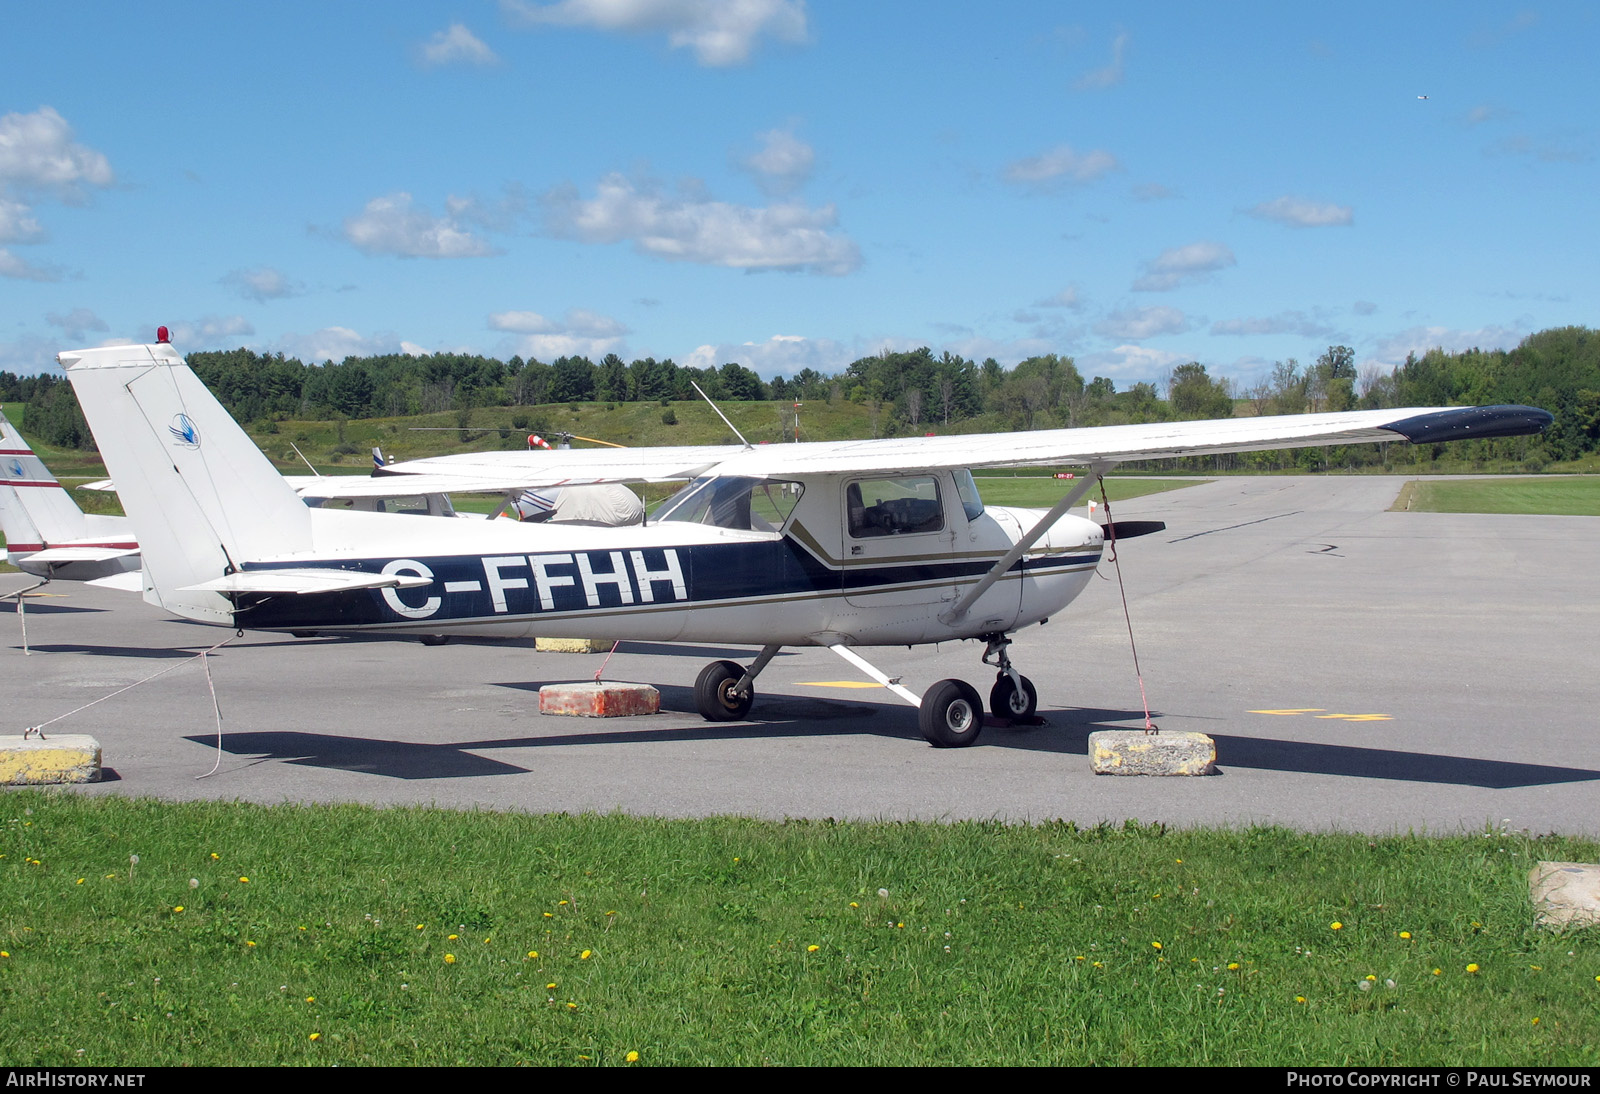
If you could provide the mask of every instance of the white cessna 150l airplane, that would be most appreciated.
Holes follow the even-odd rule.
[[[935,746],[971,745],[983,725],[982,697],[964,680],[940,680],[920,698],[860,658],[851,647],[982,639],[985,663],[998,669],[989,704],[999,718],[1031,717],[1037,694],[1008,658],[1009,634],[1057,615],[1083,589],[1101,559],[1105,529],[1066,512],[1117,461],[1401,439],[1419,442],[1538,433],[1552,420],[1544,410],[1521,406],[1350,412],[979,435],[779,445],[515,452],[441,457],[391,465],[381,477],[347,480],[348,496],[395,493],[394,475],[407,474],[410,492],[474,492],[636,481],[688,482],[643,524],[611,528],[417,518],[306,506],[168,344],[82,349],[59,354],[143,548],[144,598],[182,617],[234,627],[294,632],[578,636],[600,633],[637,640],[752,644],[764,647],[750,665],[713,661],[696,680],[697,707],[709,721],[741,719],[752,705],[754,680],[783,645],[826,645],[919,708],[922,732]],[[1055,466],[1085,464],[1091,471],[1048,512],[983,506],[969,468]]]

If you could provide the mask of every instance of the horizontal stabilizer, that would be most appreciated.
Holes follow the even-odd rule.
[[[47,548],[33,553],[27,556],[27,562],[34,563],[100,562],[139,555],[138,547],[130,549],[124,548],[59,546]]]
[[[431,579],[412,574],[387,574],[327,569],[275,569],[238,572],[200,584],[184,587],[181,591],[206,591],[222,593],[292,594],[309,594],[387,588],[415,588],[431,584]]]
[[[90,585],[138,594],[143,592],[143,571],[126,571],[100,578],[92,579],[85,583]]]

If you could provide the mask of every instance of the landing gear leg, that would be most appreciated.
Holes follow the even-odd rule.
[[[1034,684],[1015,670],[1006,651],[1011,640],[1003,634],[983,635],[987,645],[981,661],[998,669],[995,683],[990,693],[990,709],[995,717],[1012,721],[1028,721],[1034,717],[1037,705],[1037,694]]]
[[[731,661],[717,661],[705,666],[694,685],[697,710],[707,721],[730,721],[742,719],[748,712],[754,700],[753,680],[767,665],[780,649],[779,645],[765,646],[754,662],[746,669]]]

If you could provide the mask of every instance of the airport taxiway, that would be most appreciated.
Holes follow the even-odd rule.
[[[1402,477],[1232,477],[1116,505],[1118,519],[1163,519],[1168,529],[1119,547],[1144,684],[1159,727],[1208,732],[1217,740],[1219,775],[1201,778],[1094,777],[1084,751],[1090,731],[1141,725],[1144,717],[1113,565],[1061,616],[1017,635],[1012,659],[1038,686],[1043,727],[987,729],[975,748],[933,750],[918,735],[915,711],[874,686],[825,649],[786,649],[761,676],[751,721],[712,725],[695,715],[691,685],[707,660],[750,657],[748,649],[624,643],[606,667],[605,678],[649,682],[661,688],[663,714],[601,721],[538,715],[540,684],[593,678],[605,655],[535,653],[530,642],[459,641],[433,648],[412,641],[244,635],[209,658],[224,718],[219,770],[214,719],[205,680],[196,661],[53,725],[100,738],[109,779],[69,792],[185,799],[402,803],[544,812],[614,811],[651,815],[1117,821],[1452,833],[1494,826],[1600,836],[1600,739],[1593,712],[1600,685],[1600,518],[1389,513]],[[0,613],[0,733],[19,733],[192,656],[230,633],[173,619],[131,595],[59,582],[28,602],[28,657],[13,613]],[[941,677],[960,676],[989,691],[979,643],[862,651],[918,694]]]

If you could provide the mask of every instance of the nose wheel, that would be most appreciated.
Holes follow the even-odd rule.
[[[999,672],[990,693],[990,709],[995,717],[1012,721],[1027,721],[1034,717],[1037,706],[1037,694],[1034,684],[1025,676],[1016,675],[1016,679],[1004,672]]]

